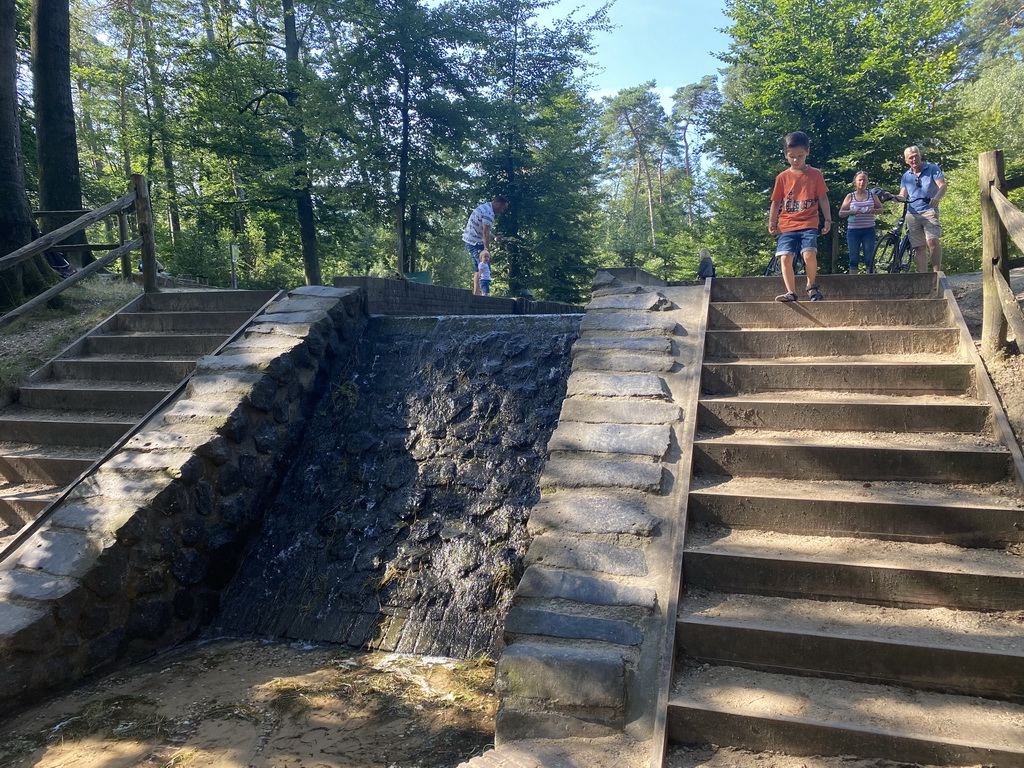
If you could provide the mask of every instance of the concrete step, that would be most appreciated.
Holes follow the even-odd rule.
[[[45,410],[90,411],[143,415],[157,405],[172,390],[171,386],[136,381],[129,386],[123,381],[50,380],[28,384],[20,387],[19,402],[23,407]]]
[[[815,392],[807,391],[796,398],[775,393],[759,393],[730,396],[705,396],[700,399],[698,407],[700,429],[723,431],[742,429],[761,429],[778,430],[814,426],[817,430],[830,431],[980,432],[985,430],[992,409],[987,404],[963,397],[940,397],[930,396],[906,397],[860,393]]]
[[[277,291],[206,290],[208,291],[166,291],[144,295],[139,308],[145,312],[223,312],[248,311],[250,315],[260,308],[275,295]]]
[[[763,531],[733,530],[697,525],[688,529],[683,559],[684,579],[687,589],[700,588],[714,591],[823,600],[840,600],[903,607],[938,607],[976,611],[1019,611],[1024,609],[1024,558],[1003,550],[971,549],[951,545],[794,535]]]
[[[706,333],[705,354],[708,360],[773,359],[886,355],[939,355],[954,356],[958,350],[960,339],[959,328],[919,327],[915,328],[807,328],[736,330],[713,330]]]
[[[782,362],[748,361],[728,362],[706,361],[702,371],[702,393],[714,395],[734,395],[744,393],[816,390],[902,395],[962,395],[972,392],[974,381],[973,364],[954,361],[902,361],[894,359],[879,359],[823,362]]]
[[[86,446],[109,447],[135,425],[136,421],[132,419],[114,419],[102,416],[84,416],[72,417],[49,411],[40,412],[15,406],[0,410],[0,442],[29,443],[51,446]]]
[[[82,447],[63,447],[59,452],[36,445],[12,444],[0,444],[0,474],[9,484],[37,484],[62,487],[68,485],[99,458],[101,451],[87,449]]]
[[[937,274],[932,273],[891,275],[819,275],[816,281],[827,301],[869,301],[903,299],[930,299],[939,298]],[[740,278],[714,278],[711,288],[711,302],[769,302],[786,290],[780,277],[744,277]],[[804,289],[805,279],[801,276],[798,280],[798,302],[781,305],[793,312],[803,312],[811,302],[807,301]]]
[[[694,469],[703,475],[756,476],[795,479],[810,477],[825,480],[900,481],[943,483],[991,483],[1005,480],[1009,467],[1009,451],[991,439],[950,433],[926,434],[835,432],[826,434],[816,430],[783,432],[743,431],[728,435],[700,436],[694,441]]]
[[[822,536],[858,537],[900,541],[948,543],[965,547],[1003,547],[1009,544],[1024,542],[1024,503],[1016,495],[1016,489],[1008,482],[996,493],[991,485],[950,487],[930,484],[872,482],[781,480],[760,477],[752,478],[696,478],[690,494],[687,515],[691,522],[719,525],[726,528],[771,530],[782,533]]]
[[[112,330],[124,333],[156,333],[189,332],[222,333],[226,335],[232,333],[249,320],[253,313],[250,309],[232,312],[142,312],[120,313],[116,316]]]
[[[10,529],[9,533],[13,534],[27,523],[35,519],[56,496],[60,490],[52,486],[28,485],[5,485],[0,486],[0,521]],[[0,537],[5,535],[0,531]]]
[[[197,358],[211,353],[226,340],[227,334],[204,334],[177,332],[172,334],[145,334],[141,333],[123,334],[99,334],[90,336],[86,339],[83,354],[87,356],[106,357],[128,356],[146,358],[181,358],[192,357]]]
[[[835,328],[948,327],[952,324],[947,303],[943,298],[908,300],[881,300],[798,302],[795,306],[771,301],[749,302],[712,302],[709,307],[708,326],[710,330],[814,328]]]
[[[725,666],[693,665],[678,675],[669,699],[668,722],[669,741],[679,744],[721,744],[752,750],[769,750],[794,755],[853,755],[898,761],[915,765],[999,766],[1003,768],[1024,768],[1024,707],[997,700],[920,691],[901,687],[784,675]]]
[[[909,685],[920,689],[1024,702],[1024,644],[1018,614],[998,614],[942,609],[903,609],[846,602],[831,602],[729,594],[689,589],[681,604],[677,626],[677,646],[689,661],[733,665],[773,672],[824,676],[872,683]]]
[[[143,360],[128,358],[64,358],[52,360],[52,372],[55,379],[62,380],[78,380],[87,379],[136,383],[145,382],[173,385],[177,384],[194,370],[196,359],[153,359]]]

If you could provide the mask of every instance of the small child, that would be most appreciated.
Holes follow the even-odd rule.
[[[819,209],[824,218],[821,234],[829,233],[832,224],[826,184],[820,171],[806,164],[809,153],[809,139],[803,131],[797,131],[786,135],[783,144],[785,157],[790,167],[778,174],[772,194],[769,212],[768,229],[771,235],[779,235],[776,254],[780,257],[784,282],[787,292],[776,297],[778,302],[792,302],[797,300],[795,275],[793,263],[797,252],[801,253],[805,262],[807,282],[806,290],[811,301],[818,301],[824,298],[815,282]]]
[[[482,295],[486,296],[490,296],[491,273],[490,269],[491,255],[489,251],[485,249],[480,252],[480,261],[477,275],[480,289]]]

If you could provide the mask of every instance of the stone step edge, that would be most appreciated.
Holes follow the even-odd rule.
[[[799,629],[790,630],[762,623],[748,624],[682,615],[676,619],[677,647],[684,650],[687,657],[699,663],[738,665],[775,674],[790,674],[853,681],[865,684],[899,686],[942,693],[1020,702],[1024,700],[1020,672],[1024,666],[1024,653],[921,642],[907,642],[886,638]],[[862,664],[848,668],[833,660],[867,656],[889,661],[885,672],[875,668],[864,669]],[[701,638],[693,638],[703,630],[710,631],[718,643],[714,652],[701,651]],[[780,644],[785,648],[798,648],[809,653],[799,658],[811,660],[805,664],[777,649]],[[744,653],[743,636],[758,639],[759,651]],[[718,633],[735,633],[735,646]],[[939,668],[955,670],[950,675],[933,672]],[[828,650],[823,655],[815,651],[814,647]]]
[[[905,750],[923,751],[944,755],[956,749],[963,754],[963,759],[971,763],[997,764],[1005,768],[1018,768],[1024,765],[1024,751],[989,746],[981,743],[945,739],[940,740],[899,731],[855,725],[851,723],[820,721],[809,718],[796,718],[785,716],[754,715],[741,711],[705,705],[674,693],[669,698],[670,720],[672,710],[686,711],[738,720],[745,724],[753,722],[762,724],[756,731],[770,733],[773,745],[782,731],[798,734],[803,731],[834,744],[837,748],[833,755],[848,754],[854,751],[843,746],[870,742],[901,747]],[[765,746],[762,740],[748,742],[735,746],[756,750],[764,748],[780,750],[779,746]],[[907,752],[896,758],[896,762],[908,762]],[[844,743],[836,738],[837,732],[849,737]],[[871,757],[894,758],[874,753]],[[670,737],[674,729],[669,725]],[[804,754],[822,754],[817,751]],[[999,762],[993,763],[992,758],[997,758]],[[753,730],[747,726],[746,731]]]
[[[996,578],[1019,581],[1024,589],[1024,574],[1011,574],[981,570],[969,571],[964,567],[970,564],[970,559],[958,560],[959,570],[949,570],[941,568],[922,568],[876,563],[849,562],[838,559],[823,560],[789,554],[785,555],[773,555],[756,552],[746,552],[724,551],[711,544],[685,548],[684,556],[691,554],[777,563],[796,563],[809,566],[858,568],[879,570],[892,573],[898,572],[944,574],[964,578]]]

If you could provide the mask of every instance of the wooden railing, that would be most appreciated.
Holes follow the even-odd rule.
[[[74,221],[43,236],[0,259],[0,271],[4,270],[51,249],[72,235],[109,216],[122,214],[134,205],[140,237],[123,244],[63,280],[53,287],[0,317],[0,328],[4,327],[51,299],[79,281],[92,275],[119,258],[126,258],[129,253],[137,249],[141,250],[143,284],[145,292],[156,292],[157,274],[153,221],[147,180],[143,175],[132,175],[130,192],[102,207],[87,213]],[[127,228],[123,216],[118,216],[121,220],[119,228],[123,238],[127,237]]]
[[[1009,269],[1024,266],[1024,258],[1009,260],[1007,250],[1007,235],[1024,252],[1024,214],[1006,198],[1006,192],[1024,186],[1024,176],[1006,180],[1002,150],[996,150],[979,155],[979,179],[983,243],[982,254],[983,297],[982,354],[988,356],[1005,349],[1007,344],[1007,330],[1011,330],[1020,350],[1024,352],[1024,314],[1009,284]]]

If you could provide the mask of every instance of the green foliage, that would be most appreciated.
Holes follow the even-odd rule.
[[[777,173],[784,169],[780,140],[788,131],[805,130],[811,138],[811,164],[824,172],[834,210],[850,187],[854,170],[864,169],[883,187],[894,188],[903,169],[902,149],[909,144],[923,145],[928,159],[953,168],[958,150],[949,131],[957,115],[956,104],[943,93],[961,68],[955,35],[964,6],[962,0],[798,0],[728,0],[727,7],[733,44],[720,58],[727,64],[723,108],[706,116],[714,136],[711,145],[727,181],[717,204],[737,213],[751,198],[751,191],[770,188]],[[747,215],[764,221],[768,195]]]

